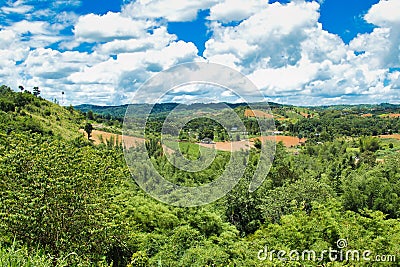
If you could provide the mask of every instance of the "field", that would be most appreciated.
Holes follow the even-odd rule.
[[[249,117],[266,118],[273,118],[273,115],[260,110],[253,110],[247,109],[246,111],[245,109],[244,115],[245,117]]]
[[[391,135],[381,135],[378,137],[385,139],[395,139],[400,140],[400,134],[393,134]]]
[[[282,142],[286,148],[294,147],[300,145],[306,141],[307,139],[304,138],[300,139],[296,137],[290,136],[260,136],[262,137],[252,138],[251,137],[250,141],[242,140],[243,141],[225,142],[215,142],[215,144],[209,144],[197,143],[200,145],[204,147],[214,148],[218,150],[227,151],[237,151],[249,149],[249,147],[253,147],[253,143],[255,139],[259,139],[263,142],[267,140],[272,140],[275,138],[276,142]]]
[[[104,144],[108,141],[108,142],[113,141],[114,146],[115,145],[120,144],[122,141],[122,135],[110,133],[108,132],[97,130],[93,130],[91,136],[92,134],[91,139],[95,145]],[[136,143],[143,143],[145,139],[136,137],[129,136],[125,136],[124,140],[124,144],[125,144],[127,148],[133,147]],[[83,134],[85,138],[87,138],[87,134],[81,129],[78,131]]]

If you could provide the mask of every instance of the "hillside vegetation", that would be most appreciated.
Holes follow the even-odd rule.
[[[112,143],[95,145],[77,131],[92,118],[71,108],[61,107],[28,93],[14,92],[2,85],[0,94],[0,266],[238,266],[398,266],[400,257],[400,144],[393,141],[384,141],[365,132],[364,136],[341,131],[347,125],[351,132],[363,132],[362,125],[338,116],[335,120],[341,127],[333,129],[322,126],[322,131],[339,133],[321,142],[312,140],[296,148],[297,154],[278,143],[274,163],[264,183],[252,194],[247,190],[259,156],[259,148],[250,148],[245,176],[228,195],[214,203],[202,207],[184,208],[165,205],[151,198],[136,185],[126,165],[121,146]],[[159,142],[155,123],[147,144],[152,162],[163,175],[173,182],[189,186],[206,183],[218,177],[230,157],[228,152],[219,153],[209,168],[197,174],[176,169],[167,159]],[[306,122],[330,114],[334,115],[337,110],[318,111],[318,116],[291,121],[295,127],[289,131],[308,134]],[[342,252],[360,250],[360,260],[341,258],[337,240],[346,240],[346,246],[341,246]],[[198,146],[182,144],[180,149],[187,150],[188,158],[196,158]],[[317,258],[301,258],[302,251],[316,251]],[[278,250],[287,251],[286,260],[278,259]],[[335,251],[336,260],[323,253],[330,249]],[[362,253],[370,250],[369,259],[361,259]],[[292,254],[289,260],[289,250],[296,250],[300,255]],[[377,161],[377,157],[384,157],[384,161]],[[385,258],[387,263],[376,261]],[[238,111],[247,107],[237,106]]]
[[[26,91],[19,93],[15,93],[8,87],[4,85],[0,87],[0,126],[2,131],[10,133],[11,132],[25,132],[36,133],[53,136],[57,136],[68,139],[79,137],[78,129],[79,129],[85,118],[82,113],[77,111],[72,107],[65,108],[33,95],[30,92]]]

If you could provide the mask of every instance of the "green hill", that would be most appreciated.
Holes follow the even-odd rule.
[[[29,91],[21,92],[14,92],[8,87],[4,85],[0,87],[0,131],[5,133],[18,132],[25,132],[38,133],[48,135],[60,136],[67,139],[72,139],[80,136],[81,135],[78,131],[82,125],[85,118],[83,114],[72,107],[63,107],[33,95]]]

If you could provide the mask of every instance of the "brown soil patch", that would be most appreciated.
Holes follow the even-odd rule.
[[[101,139],[103,139],[103,143],[105,143],[113,138],[114,140],[114,145],[118,143],[118,144],[122,143],[122,135],[116,134],[111,133],[97,130],[93,130],[91,135],[91,141],[92,139],[94,144],[98,145],[102,143]],[[127,148],[133,147],[137,143],[143,143],[145,139],[129,136],[125,136],[124,139],[124,143]],[[87,135],[82,128],[78,131],[81,132],[87,139]]]
[[[400,118],[400,114],[389,114],[389,118]]]
[[[284,136],[278,135],[276,136],[264,136],[256,138],[253,138],[250,140],[254,141],[254,139],[259,139],[263,142],[267,140],[274,140],[274,137],[277,143],[279,142],[283,142],[283,144],[287,147],[291,147],[300,145],[301,143],[305,143],[307,139],[305,138],[299,139],[298,137],[290,136]]]
[[[241,149],[245,150],[248,149],[253,146],[253,143],[245,140],[241,140],[243,141],[225,142],[216,142],[215,144],[211,144],[197,143],[199,145],[205,147],[212,148],[217,150],[226,151],[240,151]]]
[[[140,138],[131,136],[124,136],[107,132],[97,130],[93,130],[92,133],[91,139],[95,145],[97,145],[102,144],[101,139],[103,139],[103,143],[106,143],[106,140],[110,141],[113,137],[114,139],[114,145],[123,143],[126,148],[128,149],[137,145],[138,144],[143,144],[145,140],[144,138]],[[166,152],[170,154],[171,154],[175,151],[170,148],[169,148],[164,145],[163,147]],[[87,139],[87,135],[82,128],[78,131],[81,132]]]
[[[244,115],[245,117],[249,117],[266,118],[273,118],[275,117],[271,114],[269,114],[260,110],[256,110],[246,109]]]
[[[305,118],[309,118],[310,115],[310,118],[314,117],[310,114],[304,113],[305,112],[300,112],[300,115],[304,117]]]
[[[370,114],[364,114],[362,115],[360,116],[365,118],[367,117],[371,117],[374,115]]]
[[[378,136],[381,138],[390,139],[395,139],[400,140],[400,134],[394,134],[390,135],[382,135]]]
[[[300,141],[299,138],[291,136],[264,136],[256,138],[251,138],[250,141],[242,140],[243,141],[225,142],[217,142],[214,144],[208,144],[198,143],[200,146],[217,149],[217,150],[228,151],[238,151],[242,149],[244,150],[249,149],[249,148],[254,146],[254,140],[256,139],[260,139],[263,143],[267,140],[274,140],[275,138],[276,142],[278,142],[282,141],[285,146],[288,147],[292,147],[297,146],[303,143],[307,140],[306,138],[302,138]]]

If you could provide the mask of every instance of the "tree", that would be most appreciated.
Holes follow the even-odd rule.
[[[87,113],[87,119],[90,120],[94,120],[94,115],[92,110],[89,110]]]
[[[90,140],[91,134],[93,130],[93,128],[92,124],[88,123],[87,123],[84,128],[84,130],[87,134],[88,140]]]
[[[35,86],[33,89],[33,93],[35,97],[36,95],[36,97],[40,95],[41,92],[40,91],[39,87]]]
[[[69,111],[72,115],[74,111],[74,107],[70,104],[67,108],[68,112]]]
[[[17,87],[20,89],[21,93],[24,91],[24,87],[21,85]]]
[[[254,140],[254,147],[258,149],[261,149],[262,145],[262,141],[261,143],[260,138],[259,140],[258,138]]]

